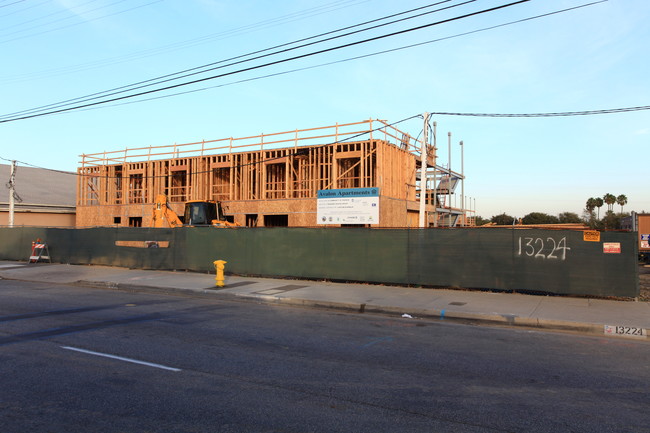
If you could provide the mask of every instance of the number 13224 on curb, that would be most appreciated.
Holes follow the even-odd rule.
[[[609,335],[614,335],[636,337],[640,337],[642,338],[647,337],[646,329],[638,327],[617,326],[609,325],[604,325],[604,334]]]

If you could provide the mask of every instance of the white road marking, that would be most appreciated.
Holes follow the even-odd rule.
[[[75,351],[87,354],[104,357],[137,364],[158,368],[166,370],[178,372],[183,370],[175,368],[153,363],[146,362],[104,353],[96,352],[78,348],[67,346],[59,346],[62,348],[68,350]]]

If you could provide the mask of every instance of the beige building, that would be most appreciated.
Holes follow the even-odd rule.
[[[77,182],[75,173],[68,173],[29,167],[24,167],[18,162],[15,174],[14,226],[74,227],[76,223],[75,190]],[[5,196],[0,198],[0,226],[9,226],[9,198],[10,190],[3,187]],[[0,164],[0,177],[7,184],[11,174],[11,165]]]
[[[155,195],[165,194],[171,207],[177,214],[182,215],[184,203],[191,200],[212,200],[221,202],[229,219],[248,227],[272,226],[315,227],[325,222],[319,191],[345,190],[352,195],[362,195],[368,188],[377,194],[375,198],[329,202],[340,213],[365,211],[354,206],[371,206],[376,213],[376,218],[346,216],[338,226],[347,225],[382,227],[417,227],[420,213],[421,141],[379,120],[368,121],[240,138],[229,138],[168,146],[135,148],[82,156],[77,196],[77,226],[150,226]],[[456,225],[469,223],[466,210],[449,207],[451,195],[463,175],[435,165],[435,149],[429,146],[426,176],[428,180],[425,208],[427,225],[442,225]]]

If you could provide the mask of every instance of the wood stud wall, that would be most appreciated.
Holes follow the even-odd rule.
[[[300,217],[289,217],[290,225],[315,225],[315,199],[320,189],[379,187],[382,198],[400,202],[380,207],[381,227],[405,227],[410,225],[405,201],[415,201],[415,176],[418,162],[415,155],[386,141],[374,139],[365,141],[316,146],[297,147],[257,151],[85,167],[79,169],[78,201],[77,226],[114,225],[114,217],[121,217],[121,225],[127,225],[131,215],[143,216],[143,225],[148,225],[151,205],[157,194],[166,194],[177,213],[182,212],[183,202],[190,200],[220,200],[235,216],[235,220],[243,225],[255,214],[296,214]]]

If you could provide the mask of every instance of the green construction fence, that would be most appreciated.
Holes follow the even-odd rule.
[[[213,260],[227,260],[226,272],[231,274],[366,282],[433,287],[453,287],[542,292],[546,293],[599,296],[634,297],[639,295],[636,234],[629,232],[601,232],[597,241],[587,240],[582,231],[496,228],[419,229],[321,228],[248,228],[222,229],[209,227],[155,228],[91,228],[77,229],[26,227],[0,228],[0,260],[27,261],[31,253],[31,243],[37,239],[46,242],[53,262],[61,263],[105,265],[130,268],[214,272]]]

